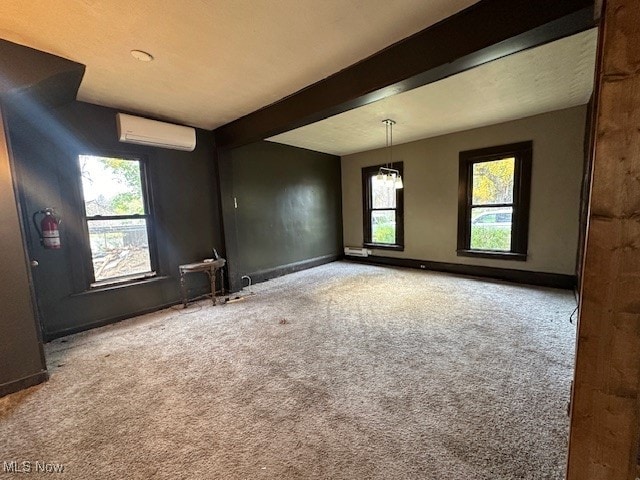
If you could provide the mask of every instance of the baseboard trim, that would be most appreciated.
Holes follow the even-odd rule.
[[[85,331],[115,323],[134,317],[151,313],[177,305],[182,304],[182,299],[177,299],[177,300],[148,308],[116,316],[103,319],[76,327],[72,327],[57,331],[44,333],[43,335],[45,344],[53,340],[71,335]]]
[[[366,257],[345,257],[350,261],[361,263],[402,267],[436,271],[478,277],[483,277],[525,284],[573,290],[577,283],[576,275],[571,275],[510,269],[472,265],[448,263],[413,259],[374,256]]]
[[[2,397],[39,384],[44,382],[49,379],[49,375],[47,371],[43,370],[35,374],[13,381],[0,385],[0,397]]]
[[[258,271],[248,274],[251,279],[253,284],[263,282],[273,278],[311,268],[341,259],[344,256],[340,254],[330,254],[284,265],[268,269]]]

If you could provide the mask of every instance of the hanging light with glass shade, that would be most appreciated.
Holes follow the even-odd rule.
[[[403,189],[403,182],[399,170],[393,168],[393,126],[396,122],[391,119],[386,119],[382,121],[385,125],[386,133],[386,146],[389,156],[389,160],[385,167],[380,167],[377,177],[377,180],[387,184],[391,183],[391,186],[396,189]]]

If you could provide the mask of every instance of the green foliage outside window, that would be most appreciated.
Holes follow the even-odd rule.
[[[127,187],[127,191],[115,195],[110,201],[110,206],[115,214],[129,215],[134,214],[144,214],[140,169],[139,162],[115,158],[102,158],[101,162],[107,170],[110,170],[119,183]]]
[[[395,239],[395,226],[390,224],[384,224],[380,225],[376,225],[373,229],[372,234],[372,239],[373,243],[388,244],[394,244],[396,240]]]
[[[475,225],[472,227],[471,238],[471,249],[509,251],[511,248],[511,228],[500,228],[484,227],[479,225]]]
[[[513,188],[515,161],[514,157],[500,160],[476,163],[473,167],[473,205],[483,204],[508,203],[512,202],[513,196]]]

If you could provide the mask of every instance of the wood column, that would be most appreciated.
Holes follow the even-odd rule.
[[[572,406],[567,480],[633,480],[639,475],[638,464],[640,429],[639,401],[640,383],[640,2],[636,0],[606,0],[604,5],[596,82],[596,114],[593,167],[588,228],[583,268],[575,378]]]

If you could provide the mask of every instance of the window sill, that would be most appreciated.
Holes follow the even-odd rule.
[[[396,245],[386,244],[365,243],[362,245],[366,248],[385,250],[402,251],[404,251],[404,245],[400,245],[394,244]]]
[[[496,259],[503,260],[522,261],[526,261],[527,257],[527,254],[512,252],[508,252],[485,250],[479,250],[463,249],[461,250],[457,250],[457,255],[461,256],[483,258]]]
[[[142,278],[124,282],[107,284],[98,286],[91,286],[88,290],[70,295],[70,297],[79,297],[96,293],[115,291],[126,288],[136,286],[146,285],[170,280],[173,277],[167,276],[156,276],[152,277]]]

